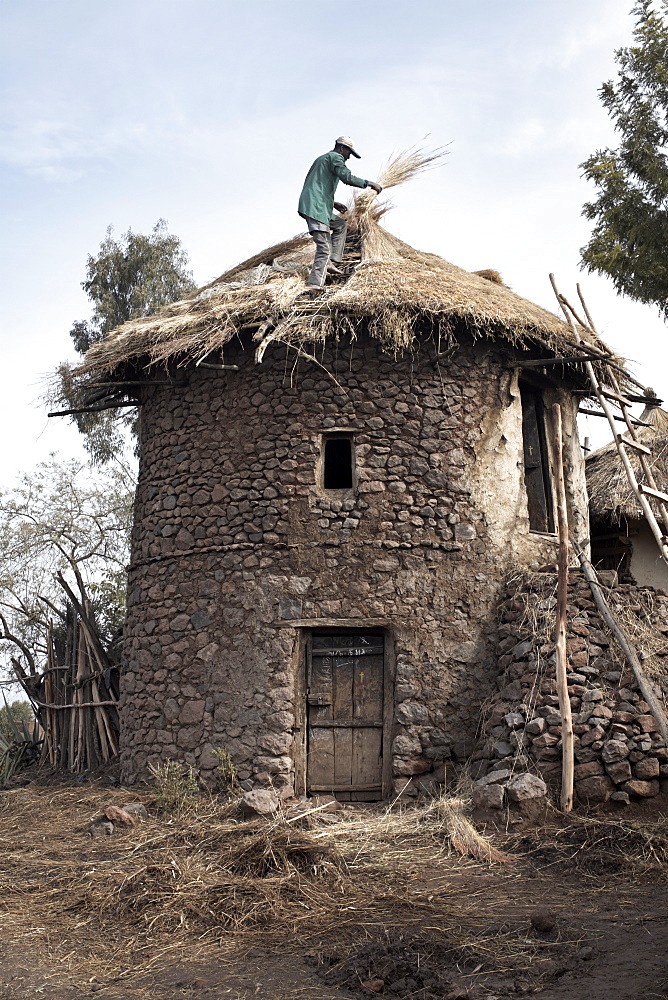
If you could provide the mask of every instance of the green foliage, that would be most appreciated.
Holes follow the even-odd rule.
[[[584,175],[596,185],[598,195],[595,201],[585,204],[583,214],[595,223],[589,243],[581,250],[583,264],[587,270],[609,275],[618,291],[638,301],[658,305],[668,322],[668,163],[666,157],[668,136],[668,0],[643,0],[632,10],[637,18],[634,34],[635,45],[616,51],[619,73],[616,81],[607,81],[600,89],[601,100],[620,136],[619,148],[599,150],[582,164]]]
[[[137,429],[137,410],[133,407],[116,410],[111,409],[98,412],[73,414],[72,418],[83,438],[83,444],[93,463],[98,466],[103,466],[124,455],[126,447],[128,434],[136,439]],[[46,395],[46,402],[57,409],[67,409],[85,407],[91,404],[90,393],[74,379],[74,365],[68,362],[62,362],[55,370],[51,387]]]
[[[84,587],[104,645],[110,649],[119,636],[125,612],[126,564],[128,559],[134,483],[131,473],[118,464],[93,473],[85,462],[77,461],[59,463],[53,457],[47,462],[41,463],[33,473],[22,475],[14,488],[0,492],[0,652],[8,660],[20,650],[31,673],[37,660],[45,654],[47,623],[52,618],[56,639],[62,623],[64,593],[53,577],[60,571],[79,592]]]
[[[113,329],[129,320],[150,315],[163,305],[181,299],[195,288],[191,272],[187,271],[188,258],[178,237],[168,233],[165,219],[159,219],[149,236],[129,231],[118,239],[113,238],[113,227],[109,227],[97,255],[87,257],[87,278],[81,285],[95,307],[91,321],[76,322],[70,331],[77,353],[84,354],[92,344],[100,340]]]
[[[31,706],[29,702],[21,700],[16,700],[11,703],[6,703],[0,707],[0,735],[14,735],[16,727],[20,727],[23,722],[30,724],[34,721],[34,714]]]
[[[113,228],[109,227],[97,255],[88,257],[86,280],[81,284],[94,307],[91,320],[76,321],[69,332],[76,350],[81,356],[93,345],[122,323],[155,313],[161,306],[183,298],[196,288],[191,272],[187,270],[188,258],[178,237],[168,232],[165,220],[160,219],[148,236],[130,230],[117,239],[113,235]],[[114,410],[72,415],[84,438],[85,446],[95,464],[104,464],[122,452],[125,440],[124,428],[136,431],[136,414],[133,408],[120,412]],[[56,388],[50,397],[52,402],[66,409],[86,405],[88,400],[74,383],[71,364],[60,365],[56,374]]]
[[[234,791],[239,787],[238,783],[237,770],[228,751],[222,748],[213,748],[213,754],[217,761],[214,774],[217,790],[223,794],[227,794]]]
[[[155,782],[157,795],[155,804],[156,810],[160,813],[179,815],[186,811],[194,805],[199,791],[198,781],[192,767],[182,762],[167,760],[164,764],[155,766],[150,764],[148,769]]]

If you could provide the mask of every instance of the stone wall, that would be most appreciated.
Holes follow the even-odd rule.
[[[516,373],[508,367],[508,354],[489,341],[465,344],[443,365],[430,342],[406,357],[390,358],[371,340],[320,347],[315,363],[278,344],[269,350],[261,367],[253,364],[252,345],[233,343],[224,362],[239,365],[239,372],[192,371],[187,388],[153,387],[146,391],[141,416],[140,457],[121,698],[124,780],[131,781],[151,763],[170,758],[185,759],[209,778],[215,765],[214,748],[225,747],[232,755],[244,787],[272,783],[286,792],[304,787],[304,732],[294,732],[304,699],[303,633],[310,626],[382,627],[389,634],[395,699],[391,734],[395,791],[420,774],[441,779],[445,760],[466,758],[474,746],[481,702],[491,693],[496,675],[496,603],[509,566],[536,567],[554,558],[554,537],[530,534],[523,486],[521,415]],[[338,429],[354,432],[358,486],[346,496],[327,493],[317,483],[323,433]],[[580,458],[573,429],[577,402],[556,389],[547,395],[564,403],[575,520],[584,525]]]
[[[586,580],[579,571],[571,570],[568,610],[567,652],[569,665],[568,682],[575,737],[575,793],[580,802],[603,802],[611,799],[624,804],[633,799],[654,798],[668,783],[668,754],[655,721],[616,642],[599,615]],[[483,791],[491,785],[505,785],[516,774],[529,770],[540,775],[556,794],[561,784],[561,722],[556,691],[554,645],[551,640],[556,602],[556,574],[542,573],[512,579],[509,596],[500,604],[499,645],[500,689],[487,707],[482,739],[473,757],[474,774],[478,779],[477,803],[501,805],[502,797]],[[609,604],[645,656],[647,672],[654,671],[654,687],[659,696],[668,692],[668,644],[668,598],[662,592],[616,583],[609,595]],[[601,574],[613,582],[616,574]]]

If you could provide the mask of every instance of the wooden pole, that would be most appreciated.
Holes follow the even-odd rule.
[[[63,588],[81,622],[87,630],[88,641],[94,648],[98,659],[104,667],[111,667],[112,664],[97,635],[95,627],[90,618],[87,608],[88,603],[84,594],[81,602],[76,596],[60,572],[56,573],[56,579]]]
[[[77,408],[60,411],[52,411],[47,414],[48,418],[82,413],[95,413],[114,408],[131,407],[138,407],[142,404],[135,399],[134,401],[120,401],[107,403],[103,405],[97,406]]]
[[[560,404],[555,403],[551,409],[555,471],[554,479],[556,487],[558,534],[559,540],[558,567],[557,608],[554,642],[556,647],[556,679],[561,719],[562,741],[562,772],[560,804],[563,812],[569,813],[573,807],[574,765],[574,738],[567,679],[566,629],[568,586],[568,553],[569,539],[566,496],[564,476],[562,420]]]
[[[607,602],[593,566],[577,543],[573,540],[573,547],[579,559],[585,576],[588,581],[595,602],[604,620],[616,638],[635,676],[642,694],[650,709],[666,746],[668,746],[668,724],[663,707],[656,696],[644,671],[641,662],[634,645],[615,618]]]
[[[74,615],[72,607],[68,604],[66,608],[66,627],[64,649],[65,663],[70,665],[70,670],[57,675],[58,682],[58,703],[66,703],[69,699],[71,668],[74,654],[73,645]],[[73,720],[71,713],[56,713],[60,718],[60,733],[59,737],[60,745],[58,764],[61,768],[66,768],[69,757],[69,751],[71,724]]]
[[[54,767],[56,763],[57,733],[57,720],[53,711],[48,708],[45,712],[45,737],[44,744],[47,752],[49,763]],[[53,628],[51,619],[49,620],[47,632],[47,664],[50,669],[53,663]],[[53,694],[54,678],[49,670],[44,676],[44,687],[45,697],[48,702],[53,701]]]
[[[73,607],[72,609],[71,659],[72,668],[68,684],[63,693],[64,702],[68,703],[76,697],[77,691],[75,687],[76,675],[76,660],[78,655],[79,635],[78,619]],[[76,727],[78,723],[78,713],[68,712],[68,749],[66,765],[70,771],[74,769],[73,763],[75,758],[76,748]]]
[[[84,769],[90,770],[96,767],[99,762],[95,744],[95,721],[94,716],[95,708],[87,708],[82,712],[85,730],[85,744],[86,764]],[[89,680],[83,684],[81,690],[81,697],[84,702],[94,702],[94,696],[92,690],[92,684]],[[88,642],[84,641],[84,653],[86,666],[89,674],[93,671],[90,656],[90,646]],[[83,635],[86,641],[86,632],[82,629]]]
[[[83,710],[78,710],[74,720],[76,728],[74,754],[70,762],[70,770],[80,772],[85,770],[84,754],[85,750],[85,719]],[[77,674],[74,681],[80,680],[86,672],[84,637],[83,629],[79,628],[78,633],[77,662]],[[84,700],[82,688],[78,685],[73,696],[74,703],[81,709],[81,704]]]
[[[78,701],[67,703],[56,703],[58,702],[49,703],[38,700],[35,700],[35,704],[42,708],[51,709],[55,711],[62,710],[77,710],[85,708],[95,708],[101,706],[108,706],[116,708],[118,706],[118,702],[114,700],[96,700],[87,701]]]

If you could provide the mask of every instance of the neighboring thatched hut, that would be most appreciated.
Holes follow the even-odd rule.
[[[656,542],[630,485],[614,442],[612,442],[589,455],[586,461],[586,473],[590,504],[592,560],[601,569],[616,569],[623,579],[629,579],[642,586],[650,586],[668,590],[668,567],[660,555]],[[654,403],[647,405],[639,419],[644,426],[637,427],[639,441],[652,449],[651,466],[658,489],[668,493],[668,413]],[[630,457],[639,483],[646,483],[638,454],[631,452]],[[653,397],[653,389],[647,389],[647,396]]]
[[[342,798],[373,799],[442,778],[446,760],[465,759],[475,740],[479,709],[496,681],[496,607],[508,570],[554,565],[556,547],[551,480],[550,405],[562,404],[571,530],[582,541],[588,536],[584,467],[576,432],[577,394],[588,386],[578,364],[549,364],[550,357],[577,354],[569,329],[557,316],[517,296],[491,272],[479,276],[408,246],[381,228],[370,212],[356,206],[345,256],[349,277],[312,302],[301,295],[313,254],[312,240],[302,236],[266,250],[156,316],[128,323],[90,350],[78,377],[86,393],[141,402],[140,458],[122,686],[124,778],[130,781],[151,762],[178,756],[212,776],[218,747],[230,751],[244,788],[271,783],[282,791],[333,791]],[[591,352],[606,350],[589,338]]]

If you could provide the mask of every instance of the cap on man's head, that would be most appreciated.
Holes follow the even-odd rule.
[[[335,140],[335,144],[346,146],[356,158],[361,158],[361,156],[354,147],[354,144],[351,138],[346,136],[340,136]]]

